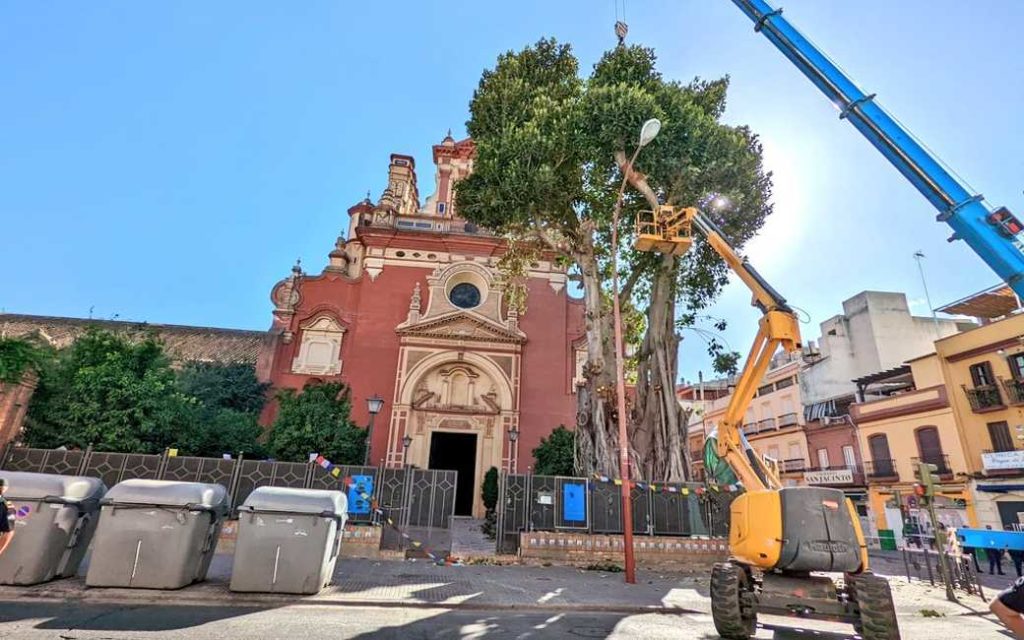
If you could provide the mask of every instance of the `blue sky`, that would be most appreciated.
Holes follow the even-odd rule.
[[[494,3],[464,1],[388,3],[316,2],[35,3],[1,0],[0,10],[0,271],[0,308],[12,312],[98,317],[259,329],[270,325],[269,290],[299,256],[311,271],[320,270],[353,202],[383,189],[389,152],[411,153],[420,161],[422,183],[430,185],[430,147],[449,129],[461,136],[478,74],[501,52],[549,35],[573,43],[585,70],[614,42],[615,0]],[[732,75],[728,122],[748,124],[763,137],[767,166],[775,172],[775,213],[746,251],[765,276],[811,319],[804,337],[817,338],[817,323],[840,311],[842,300],[864,289],[906,291],[918,313],[928,313],[912,253],[922,249],[932,300],[937,306],[995,283],[997,278],[961,243],[949,244],[929,205],[871,148],[727,0],[631,0],[626,8],[631,41],[656,47],[664,75],[680,79]],[[1024,16],[1024,3],[1008,0],[967,3],[951,0],[786,1],[786,15],[988,199],[1023,214],[1024,58],[1011,52]],[[724,340],[745,353],[757,321],[745,289],[730,285],[711,313],[731,320]],[[700,337],[686,333],[680,371],[691,380],[708,365]]]

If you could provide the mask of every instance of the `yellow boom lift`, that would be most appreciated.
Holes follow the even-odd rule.
[[[778,475],[777,466],[757,453],[743,438],[740,426],[774,354],[780,347],[790,353],[802,347],[798,319],[786,302],[728,242],[714,224],[693,207],[682,208],[666,205],[638,214],[635,249],[682,256],[691,246],[696,229],[753,293],[752,304],[762,312],[758,332],[717,431],[717,455],[731,467],[746,490],[730,505],[730,561],[714,565],[711,583],[712,613],[717,632],[728,640],[744,640],[755,635],[758,612],[831,620],[853,624],[864,640],[896,640],[900,638],[888,581],[868,572],[868,556],[865,541],[854,506],[841,490],[817,487],[783,487]],[[842,585],[838,585],[831,577],[811,572],[843,573]]]

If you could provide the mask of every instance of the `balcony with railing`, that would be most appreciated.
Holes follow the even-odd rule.
[[[1024,405],[1024,381],[1015,379],[1007,380],[1002,378],[1000,381],[1006,394],[1009,404],[1014,405]]]
[[[793,412],[794,413],[790,413],[782,414],[778,419],[778,425],[780,429],[791,426],[797,425],[799,421],[797,413]]]
[[[776,429],[776,425],[775,418],[770,417],[761,420],[757,422],[757,429],[759,433],[762,432],[774,430]]]
[[[937,466],[935,473],[943,480],[947,480],[952,479],[953,475],[949,460],[949,454],[934,454],[921,458],[912,458],[913,465],[916,473],[918,463],[923,462]]]
[[[806,459],[801,458],[794,459],[786,459],[779,462],[779,466],[782,473],[792,473],[803,472],[807,467]]]
[[[879,459],[879,460],[864,461],[865,474],[868,480],[898,480],[899,476],[896,465],[895,459]]]
[[[984,413],[1005,408],[999,389],[996,385],[981,385],[971,388],[964,386],[962,387],[967,397],[973,412],[978,413]]]

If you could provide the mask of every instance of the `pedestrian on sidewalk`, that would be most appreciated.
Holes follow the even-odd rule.
[[[1003,569],[1002,570],[1003,549],[995,548],[986,548],[985,551],[989,561],[989,574],[994,575],[996,568],[998,571],[998,575],[1005,575]],[[992,530],[992,525],[986,525],[986,530]]]
[[[1024,640],[1024,578],[1018,578],[1011,587],[1001,592],[991,603],[990,610],[1001,622],[1013,632],[1016,638]]]
[[[6,479],[0,477],[0,555],[2,555],[9,545],[14,535],[14,530],[13,523],[14,515],[10,510],[4,496],[8,487],[8,483]]]

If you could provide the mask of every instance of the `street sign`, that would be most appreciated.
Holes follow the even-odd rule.
[[[807,484],[820,485],[849,484],[853,484],[853,471],[850,469],[837,469],[833,470],[804,471],[804,480]]]

